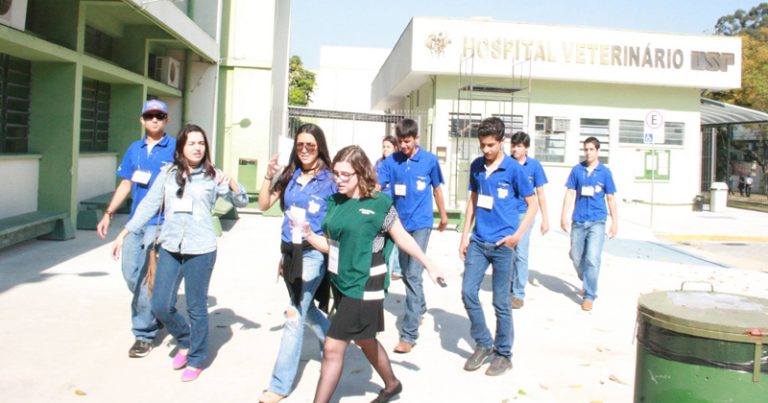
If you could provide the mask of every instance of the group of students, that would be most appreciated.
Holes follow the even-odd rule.
[[[314,402],[329,402],[341,377],[345,350],[351,341],[357,344],[385,383],[374,402],[387,402],[404,389],[394,373],[387,353],[375,336],[384,329],[384,303],[393,268],[399,266],[406,291],[405,311],[394,353],[408,354],[417,344],[419,326],[427,309],[422,280],[425,268],[432,280],[444,286],[444,273],[425,255],[433,225],[433,205],[438,206],[440,232],[448,223],[441,187],[444,181],[437,156],[419,147],[418,125],[407,118],[396,124],[396,138],[384,138],[384,157],[374,165],[358,145],[343,147],[331,160],[325,135],[319,126],[307,123],[298,128],[287,166],[279,166],[277,154],[269,162],[257,204],[264,211],[279,202],[284,213],[281,234],[279,271],[288,291],[290,305],[269,386],[259,398],[259,402],[278,402],[290,394],[298,371],[305,323],[322,342],[322,365]],[[205,131],[194,125],[186,125],[175,140],[163,132],[169,116],[164,102],[146,101],[141,119],[147,135],[129,148],[117,172],[122,180],[97,230],[104,238],[113,213],[129,193],[134,197],[130,218],[113,245],[113,256],[122,255],[123,274],[133,295],[132,317],[135,342],[129,351],[130,358],[148,355],[159,326],[163,323],[179,345],[171,367],[183,370],[182,382],[198,378],[207,358],[207,290],[216,256],[216,239],[209,215],[218,196],[240,207],[248,202],[244,187],[211,165]],[[463,369],[475,371],[491,358],[486,374],[495,377],[511,369],[511,351],[514,334],[511,309],[523,307],[530,229],[537,211],[542,209],[541,233],[549,231],[544,184],[548,183],[540,163],[526,154],[531,139],[522,131],[512,136],[511,157],[502,151],[505,130],[503,121],[495,117],[483,120],[477,132],[482,155],[471,163],[468,208],[458,253],[465,264],[462,286],[462,299],[470,321],[470,333],[476,344]],[[613,220],[609,235],[616,235],[615,187],[610,171],[597,160],[598,140],[591,137],[584,142],[585,161],[575,166],[569,176],[560,227],[571,232],[571,259],[584,285],[582,309],[591,311],[596,292],[606,217],[605,198]],[[497,321],[495,337],[491,337],[479,299],[480,284],[489,265],[493,274],[493,304]],[[158,267],[151,299],[144,283],[146,250],[156,238],[160,246]],[[184,279],[189,324],[175,307],[180,280]]]

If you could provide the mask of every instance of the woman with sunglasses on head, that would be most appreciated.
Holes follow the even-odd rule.
[[[138,207],[113,244],[113,256],[118,259],[125,238],[128,234],[140,230],[162,207],[164,219],[157,241],[160,246],[157,267],[151,299],[153,311],[177,342],[178,350],[173,359],[173,370],[185,368],[181,377],[181,381],[191,381],[197,379],[208,356],[208,322],[207,299],[210,279],[216,258],[216,235],[212,220],[212,213],[216,200],[221,197],[238,207],[245,207],[249,201],[245,189],[232,178],[214,167],[210,159],[210,148],[205,132],[198,126],[189,124],[182,128],[177,137],[174,162],[163,169]],[[176,310],[177,294],[182,280],[184,280],[187,311],[190,323]]]
[[[319,299],[321,308],[326,310],[329,297],[327,284],[322,286],[326,270],[325,256],[302,238],[305,221],[315,232],[322,233],[321,224],[326,213],[326,199],[337,191],[330,169],[330,159],[325,136],[321,128],[313,124],[305,124],[298,128],[288,165],[271,187],[272,178],[281,170],[277,154],[270,160],[259,197],[259,208],[266,212],[278,199],[284,214],[281,238],[281,272],[290,296],[290,306],[285,312],[286,321],[278,354],[269,386],[259,398],[261,403],[272,403],[280,401],[290,394],[298,370],[303,342],[304,323],[308,323],[320,341],[324,341],[329,324],[328,320],[312,300]]]
[[[321,374],[314,398],[314,402],[329,402],[341,377],[345,351],[350,341],[355,341],[386,385],[373,402],[387,402],[402,391],[402,384],[395,376],[386,352],[376,338],[376,334],[384,330],[383,302],[389,279],[385,258],[391,249],[393,240],[402,251],[417,258],[425,266],[433,280],[440,282],[443,275],[424,254],[416,242],[405,230],[399,220],[391,199],[385,195],[375,190],[377,183],[372,165],[361,148],[353,145],[344,148],[338,152],[333,161],[333,172],[339,192],[328,198],[328,211],[322,225],[324,235],[318,234],[310,226],[305,226],[306,238],[315,248],[329,254],[329,271],[334,294],[335,312],[324,344]]]

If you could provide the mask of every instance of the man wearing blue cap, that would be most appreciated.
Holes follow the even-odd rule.
[[[146,135],[129,146],[117,171],[117,175],[122,179],[116,189],[112,199],[97,227],[97,234],[104,239],[114,213],[130,193],[132,198],[131,217],[148,191],[163,166],[173,162],[176,145],[176,140],[165,133],[165,129],[168,122],[168,107],[164,102],[152,99],[145,102],[140,120]],[[159,323],[152,312],[147,287],[143,280],[146,274],[145,260],[148,247],[156,237],[158,227],[162,222],[162,217],[156,216],[140,231],[130,233],[125,239],[122,251],[122,273],[133,296],[131,305],[132,331],[136,339],[129,351],[129,357],[138,358],[146,356],[152,350],[152,342],[159,329]]]

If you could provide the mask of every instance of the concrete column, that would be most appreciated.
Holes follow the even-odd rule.
[[[43,154],[40,162],[39,179],[38,210],[68,212],[74,226],[77,213],[77,180],[80,134],[80,120],[82,85],[82,68],[81,64],[63,63],[32,63],[32,75],[29,138],[29,152]]]

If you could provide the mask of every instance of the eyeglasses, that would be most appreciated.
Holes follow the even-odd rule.
[[[153,120],[151,119],[156,118],[159,120],[164,120],[169,116],[165,113],[161,112],[154,113],[148,112],[150,113],[146,113],[142,114],[142,118],[145,120]]]
[[[317,148],[317,144],[315,143],[297,143],[296,142],[295,147],[297,151],[301,151],[305,149],[308,152],[314,152]]]
[[[352,177],[356,175],[356,173],[354,172],[343,172],[333,171],[333,174],[336,180],[338,180],[342,182],[348,182]]]

